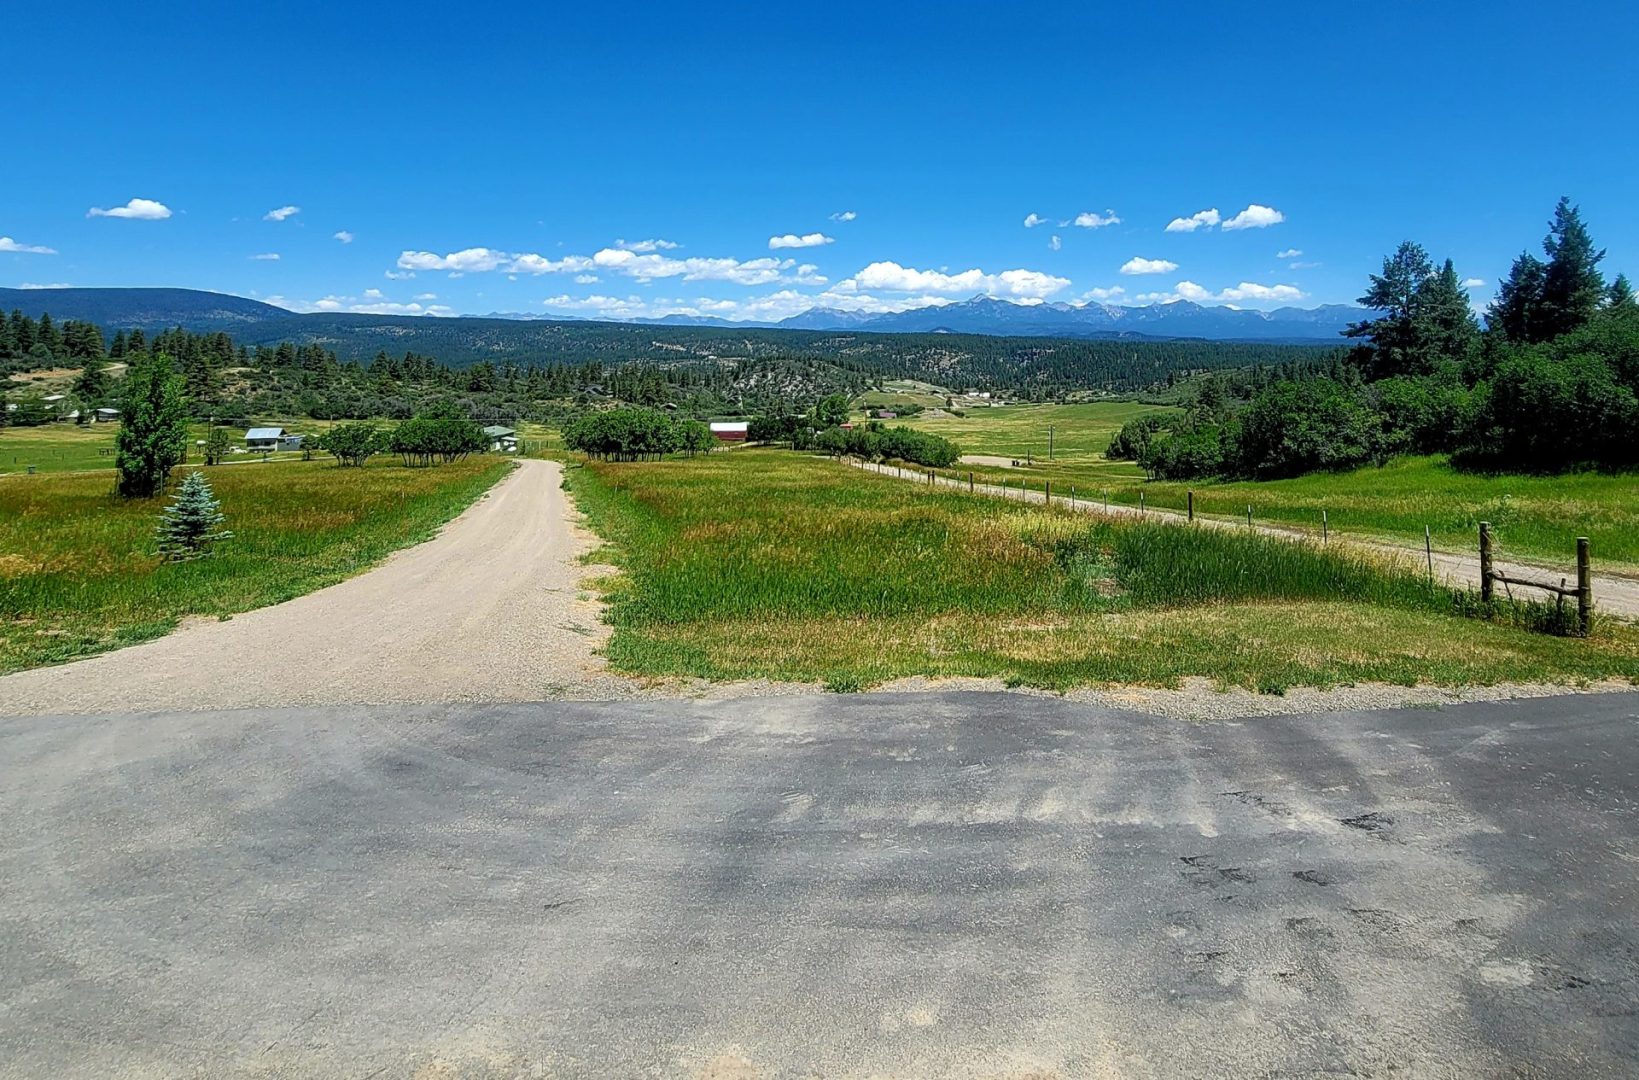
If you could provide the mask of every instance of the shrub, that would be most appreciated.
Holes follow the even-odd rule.
[[[346,423],[337,425],[326,432],[317,441],[318,448],[332,455],[341,467],[363,467],[369,458],[384,448],[385,441],[382,434],[373,423]]]
[[[1167,426],[1167,419],[1158,415],[1147,415],[1129,421],[1112,437],[1106,452],[1106,457],[1112,460],[1138,460],[1143,457],[1151,442]]]
[[[400,456],[406,465],[431,465],[435,461],[450,462],[487,448],[489,443],[481,427],[472,421],[452,416],[423,415],[404,422],[397,426],[387,438],[387,448]]]
[[[661,456],[679,448],[679,437],[672,418],[657,410],[641,408],[614,408],[584,415],[570,424],[563,433],[566,448],[597,458],[617,460],[636,460]]]
[[[1261,391],[1238,416],[1232,457],[1224,463],[1229,470],[1260,479],[1290,477],[1317,470],[1343,470],[1383,459],[1383,419],[1358,389],[1328,378],[1278,382]]]

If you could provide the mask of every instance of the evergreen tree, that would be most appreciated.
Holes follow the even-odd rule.
[[[1487,311],[1487,321],[1490,328],[1501,333],[1506,340],[1517,343],[1530,343],[1542,340],[1541,331],[1542,296],[1547,265],[1528,252],[1523,252],[1515,260],[1506,278],[1500,283],[1497,296]]]
[[[111,380],[106,371],[104,361],[100,359],[88,359],[73,384],[73,393],[86,409],[98,407],[108,396],[111,390]]]
[[[1367,339],[1370,343],[1357,350],[1356,359],[1376,378],[1418,371],[1425,365],[1424,344],[1421,340],[1419,320],[1424,287],[1436,274],[1426,249],[1413,241],[1404,241],[1394,254],[1385,258],[1382,273],[1371,275],[1369,290],[1357,301],[1363,306],[1383,313],[1379,318],[1351,325],[1345,332],[1347,337]]]
[[[1470,295],[1463,287],[1452,260],[1447,259],[1440,273],[1425,280],[1419,291],[1420,346],[1425,349],[1430,360],[1463,360],[1473,345],[1479,329],[1471,307]]]
[[[115,332],[109,351],[109,357],[115,359],[120,359],[124,357],[127,351],[127,339],[124,331],[120,330]]]
[[[215,543],[231,537],[233,533],[220,529],[226,519],[202,471],[196,469],[187,476],[169,505],[165,508],[157,531],[160,553],[169,561],[186,561],[208,555]]]
[[[1593,316],[1607,296],[1607,287],[1596,265],[1604,258],[1604,250],[1596,251],[1578,208],[1572,205],[1568,197],[1561,197],[1543,245],[1548,261],[1544,276],[1541,300],[1541,340],[1549,340],[1579,328]]]
[[[45,346],[54,357],[62,350],[62,342],[60,333],[48,313],[42,313],[36,327],[35,336],[35,343]]]
[[[1609,288],[1606,304],[1608,310],[1614,312],[1630,312],[1639,306],[1639,301],[1636,300],[1633,286],[1623,273],[1619,273]]]
[[[182,382],[169,355],[160,353],[151,358],[133,365],[127,374],[119,432],[116,437],[117,491],[125,497],[151,497],[163,490],[172,468],[184,459],[187,442],[187,405]]]

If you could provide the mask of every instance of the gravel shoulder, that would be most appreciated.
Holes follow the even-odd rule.
[[[323,590],[222,621],[196,621],[159,640],[57,667],[27,671],[0,678],[0,716],[296,705],[527,701],[563,696],[618,697],[630,694],[632,683],[608,674],[594,651],[608,635],[597,601],[581,589],[580,579],[591,571],[577,559],[594,541],[577,524],[561,486],[561,467],[552,461],[521,460],[518,467],[430,541],[398,552],[376,569]]]

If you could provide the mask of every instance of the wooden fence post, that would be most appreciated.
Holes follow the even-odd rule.
[[[1328,524],[1327,511],[1322,509],[1322,533],[1323,545],[1328,541]]]
[[[970,489],[970,494],[975,492],[975,486],[974,475],[971,470],[969,475]]]
[[[1592,594],[1590,556],[1589,558],[1589,539],[1585,537],[1578,537],[1577,542],[1578,617],[1580,633],[1587,635],[1591,628]]]
[[[1434,572],[1432,556],[1431,532],[1429,526],[1425,524],[1425,547],[1427,559],[1429,584],[1432,585]]]
[[[1050,505],[1051,499],[1051,486],[1050,481],[1046,481],[1044,488],[1044,505]]]
[[[1191,490],[1187,492],[1187,520],[1192,522],[1194,518],[1194,492]]]
[[[1139,511],[1141,515],[1145,512],[1145,493],[1141,489],[1140,494]]]
[[[1479,527],[1481,589],[1481,601],[1488,604],[1493,601],[1493,562],[1492,541],[1489,522],[1480,522]]]

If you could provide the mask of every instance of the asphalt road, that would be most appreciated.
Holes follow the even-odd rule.
[[[889,1077],[1424,1076],[1632,1077],[1639,1068],[1639,694],[1599,695],[1417,710],[1193,724],[1006,693],[670,702],[349,707],[0,720],[0,1076]]]

